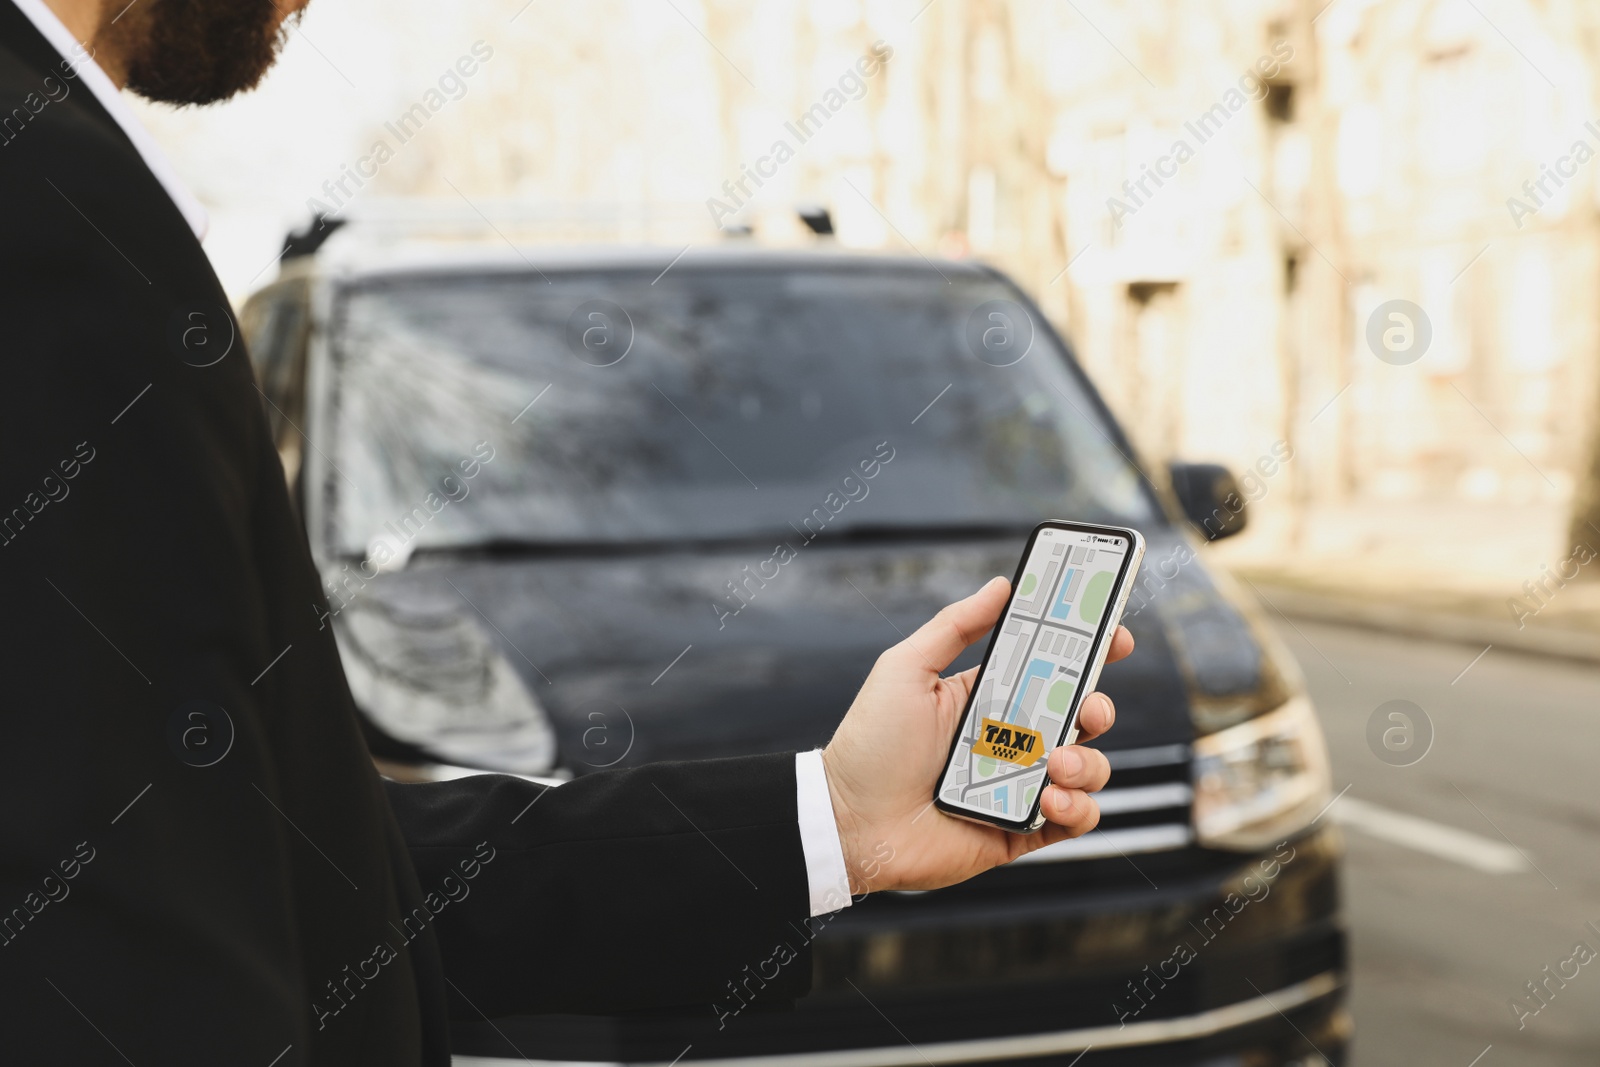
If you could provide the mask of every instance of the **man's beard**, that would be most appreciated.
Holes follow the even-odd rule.
[[[287,32],[282,10],[273,0],[135,0],[96,34],[101,41],[115,46],[126,59],[127,88],[148,99],[175,104],[210,104],[255,87],[275,61]],[[114,2],[107,5],[108,13],[120,6]]]

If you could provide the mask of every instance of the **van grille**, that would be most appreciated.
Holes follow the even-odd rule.
[[[1192,818],[1191,747],[1187,743],[1106,751],[1113,772],[1109,787],[1095,795],[1102,813],[1098,829],[1079,838],[1050,845],[1017,859],[1015,864],[1059,862],[1180,849],[1193,843]]]

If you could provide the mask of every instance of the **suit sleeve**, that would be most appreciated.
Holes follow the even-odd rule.
[[[473,1019],[525,1012],[613,1012],[679,1006],[713,1011],[736,990],[775,1006],[805,994],[810,987],[807,880],[797,821],[793,754],[688,762],[597,773],[551,789],[510,776],[486,775],[427,785],[385,783],[430,909],[451,990],[453,1017]]]

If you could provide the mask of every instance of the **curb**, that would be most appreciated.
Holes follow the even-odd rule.
[[[1532,624],[1519,629],[1515,624],[1461,614],[1308,590],[1250,577],[1245,586],[1254,589],[1270,609],[1292,618],[1335,623],[1480,647],[1485,645],[1585,663],[1600,663],[1600,632]]]

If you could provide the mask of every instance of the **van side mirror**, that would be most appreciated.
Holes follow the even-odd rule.
[[[1247,504],[1234,475],[1225,467],[1217,464],[1173,462],[1169,467],[1172,488],[1186,516],[1207,541],[1215,541],[1238,534],[1247,527]]]

